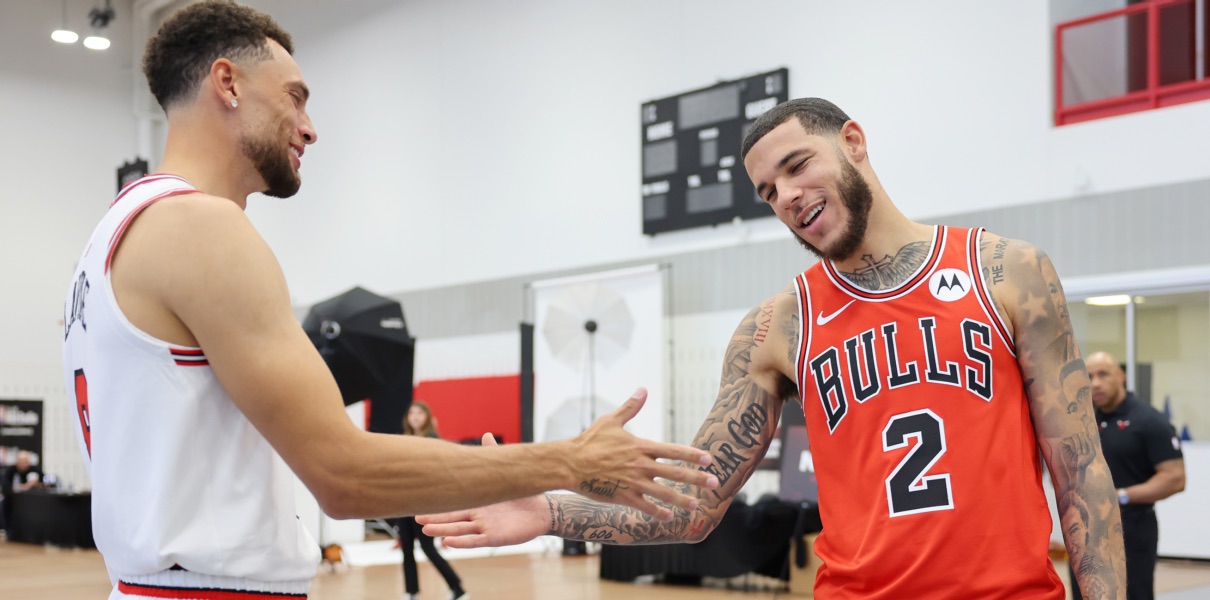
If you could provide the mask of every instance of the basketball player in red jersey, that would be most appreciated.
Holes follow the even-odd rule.
[[[1125,572],[1120,523],[1110,475],[1099,450],[1085,367],[1076,345],[1059,279],[1047,255],[1029,244],[985,232],[912,223],[895,207],[871,167],[864,130],[831,102],[803,98],[778,105],[755,122],[741,150],[746,168],[760,195],[805,247],[822,259],[780,292],[751,310],[737,328],[726,353],[718,399],[692,444],[713,454],[719,489],[698,491],[701,506],[662,524],[629,510],[566,495],[546,495],[468,511],[423,517],[426,534],[443,535],[452,547],[510,544],[542,533],[609,543],[699,542],[710,532],[767,451],[782,410],[804,410],[817,479],[823,530],[814,547],[822,562],[815,585],[815,597],[828,599],[1065,598],[1065,590],[1048,556],[1050,515],[1042,484],[1043,458],[1054,483],[1068,550],[1083,557],[1076,578],[1086,598],[1125,598]]]
[[[345,413],[336,382],[294,316],[279,263],[244,213],[247,197],[258,192],[289,198],[299,189],[303,150],[318,139],[306,108],[310,92],[292,55],[292,38],[268,16],[226,0],[191,3],[168,18],[148,44],[143,65],[151,90],[167,114],[168,134],[160,172],[128,185],[114,202],[86,244],[65,302],[64,374],[78,415],[77,439],[92,478],[95,537],[115,586],[111,597],[256,599],[262,597],[305,597],[319,560],[318,547],[296,517],[291,469],[309,489],[327,514],[340,518],[405,515],[472,506],[566,488],[670,520],[669,506],[696,508],[698,499],[654,480],[666,478],[694,485],[717,485],[713,476],[696,468],[660,463],[661,458],[708,466],[707,451],[633,438],[622,428],[641,408],[647,395],[641,391],[572,440],[478,449],[416,437],[373,434],[358,430]]]

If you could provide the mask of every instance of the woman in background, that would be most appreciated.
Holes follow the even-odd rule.
[[[415,541],[419,542],[421,548],[430,561],[439,571],[450,588],[449,600],[466,600],[470,598],[462,588],[460,579],[448,563],[439,553],[435,546],[433,538],[424,534],[413,517],[403,517],[395,521],[403,554],[403,567],[405,590],[404,600],[416,600],[419,589],[417,566],[414,552]],[[403,422],[404,434],[435,438],[439,438],[430,408],[423,401],[413,401]]]

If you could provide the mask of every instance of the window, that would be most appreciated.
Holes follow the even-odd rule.
[[[1056,126],[1206,99],[1210,97],[1210,81],[1206,77],[1204,53],[1210,15],[1205,8],[1209,0],[1135,0],[1124,7],[1060,23],[1055,28]]]
[[[1141,399],[1167,414],[1178,433],[1189,439],[1210,440],[1210,299],[1210,291],[1120,296],[1123,305],[1093,305],[1097,298],[1069,302],[1069,308],[1078,343],[1084,357],[1101,350],[1107,352],[1127,363],[1127,387]]]

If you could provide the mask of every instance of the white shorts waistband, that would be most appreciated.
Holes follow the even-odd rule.
[[[266,581],[199,573],[179,569],[162,571],[151,574],[119,577],[119,582],[135,586],[175,589],[183,592],[212,590],[228,592],[243,592],[251,595],[297,597],[307,597],[312,580]],[[127,590],[126,593],[137,595],[137,590]]]

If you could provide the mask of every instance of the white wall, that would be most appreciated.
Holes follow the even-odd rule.
[[[75,414],[66,408],[60,362],[62,335],[62,308],[71,272],[87,238],[116,192],[116,168],[134,157],[135,123],[131,113],[130,0],[112,2],[118,16],[109,29],[113,46],[105,52],[88,51],[78,42],[71,46],[58,45],[48,37],[61,21],[61,2],[45,0],[0,0],[0,397],[46,399],[45,445],[46,467],[76,485],[87,484],[79,451],[64,422]],[[97,3],[68,0],[69,25],[83,35],[88,9]]]
[[[1205,519],[1205,509],[1210,503],[1210,442],[1187,442],[1182,445],[1186,468],[1186,490],[1156,504],[1157,517],[1160,525],[1158,555],[1169,557],[1210,559],[1210,546],[1205,542],[1210,536],[1210,520]]]
[[[1053,0],[1048,3],[1052,25],[1081,18],[1092,15],[1118,9],[1127,6],[1126,0]]]
[[[647,238],[640,234],[638,108],[643,101],[782,66],[790,67],[791,96],[820,95],[833,99],[867,127],[874,165],[892,196],[911,216],[922,217],[1210,177],[1199,143],[1210,131],[1210,104],[1204,102],[1063,128],[1052,127],[1051,11],[1046,0],[938,1],[923,5],[887,0],[854,3],[787,0],[603,1],[590,2],[457,0],[367,1],[335,7],[316,2],[255,0],[295,32],[298,59],[315,93],[310,108],[321,139],[303,158],[304,190],[295,200],[255,202],[251,211],[284,263],[297,302],[308,303],[359,283],[381,290],[409,290],[620,260],[721,243],[725,228]],[[765,224],[756,237],[785,236],[783,227]]]
[[[518,331],[491,334],[431,339],[416,339],[415,348],[414,381],[436,380],[511,375],[519,373],[521,337]]]

